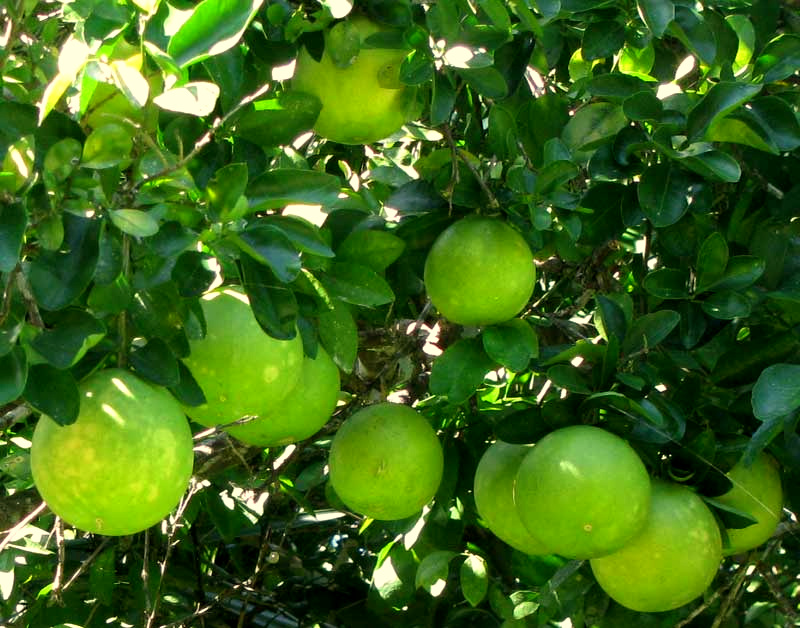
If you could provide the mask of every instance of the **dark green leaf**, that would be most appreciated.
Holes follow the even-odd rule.
[[[702,308],[705,313],[714,318],[724,320],[731,320],[735,318],[742,318],[750,315],[752,309],[752,305],[750,300],[740,293],[728,290],[726,291],[716,292],[702,302]]]
[[[472,69],[460,68],[456,70],[469,85],[484,97],[492,99],[501,99],[508,95],[508,86],[503,76],[498,70],[490,66],[488,67],[476,68]]]
[[[755,256],[745,255],[734,256],[729,259],[723,275],[713,283],[706,288],[709,290],[719,291],[728,290],[737,290],[749,287],[754,283],[763,275],[766,265],[763,259]]]
[[[13,402],[21,396],[26,385],[28,366],[25,352],[21,347],[17,346],[8,353],[0,358],[0,405],[2,405]]]
[[[192,407],[198,406],[206,403],[205,395],[189,370],[182,361],[178,361],[179,377],[180,377],[178,385],[168,388],[180,403]]]
[[[748,109],[748,113],[767,130],[772,141],[779,151],[792,151],[800,146],[800,123],[789,105],[782,99],[776,96],[767,96],[753,100]]]
[[[621,343],[625,337],[628,325],[625,313],[622,308],[618,303],[604,295],[598,295],[596,298],[597,306],[595,324],[599,327],[598,331],[607,339],[614,337]]]
[[[69,368],[79,361],[91,347],[95,346],[106,334],[105,325],[86,311],[77,309],[72,309],[65,312],[53,328],[44,330],[31,341],[32,348],[49,362],[53,366],[60,369]]]
[[[474,554],[468,554],[460,569],[460,582],[463,595],[472,607],[478,606],[486,596],[489,582],[488,577],[488,573],[486,561],[481,556]]]
[[[708,127],[717,119],[722,118],[758,94],[761,89],[762,85],[739,82],[721,82],[714,85],[692,109],[689,113],[687,121],[687,134],[691,142],[702,137]]]
[[[667,227],[678,222],[688,209],[691,182],[686,174],[679,168],[670,163],[662,163],[650,167],[642,174],[638,187],[638,196],[642,211],[655,227]]]
[[[180,295],[184,297],[193,297],[202,295],[208,289],[217,275],[211,268],[212,255],[196,251],[184,251],[177,259],[171,273],[171,278],[176,284]]]
[[[111,546],[99,554],[91,563],[89,574],[89,591],[93,598],[101,604],[108,606],[112,604],[115,590],[118,582],[115,570],[116,564],[116,548]]]
[[[630,354],[642,350],[650,350],[664,340],[680,322],[680,316],[676,311],[668,310],[662,310],[636,318],[631,325],[622,347],[623,353]]]
[[[734,183],[740,180],[741,174],[741,168],[738,162],[727,153],[719,150],[711,150],[691,157],[687,157],[681,160],[682,164],[693,171],[708,179],[728,183]]]
[[[351,304],[369,307],[374,307],[390,303],[394,300],[394,294],[389,284],[369,267],[350,262],[333,263],[329,272],[319,279],[331,295],[339,298]]]
[[[83,218],[65,212],[63,217],[64,229],[64,239],[62,247],[56,251],[42,251],[30,264],[27,270],[28,277],[34,294],[40,306],[48,310],[59,310],[68,305],[80,295],[88,286],[93,276],[99,253],[99,245],[100,221],[92,218]]]
[[[70,370],[61,370],[47,364],[36,364],[29,368],[23,396],[28,404],[41,413],[47,415],[60,425],[68,425],[74,422],[78,416],[80,405],[80,393],[76,382]]]
[[[642,285],[648,293],[656,297],[663,299],[684,299],[689,297],[689,282],[690,278],[688,269],[660,268],[647,274]]]
[[[340,183],[338,178],[328,174],[316,171],[295,169],[277,169],[265,172],[249,183],[247,191],[251,212],[279,208],[292,203],[319,205],[331,205],[337,200],[340,189]]]
[[[132,296],[132,291],[128,281],[124,275],[119,275],[116,280],[106,284],[96,283],[93,286],[87,298],[87,304],[94,315],[100,318],[110,314],[117,314],[126,309],[130,303]]]
[[[535,188],[536,192],[542,195],[547,195],[558,187],[577,177],[580,171],[576,165],[570,161],[561,160],[549,163],[541,169],[537,178]]]
[[[16,203],[3,203],[0,207],[0,272],[9,272],[16,266],[19,261],[25,231],[27,224],[27,213],[23,205]]]
[[[248,180],[247,163],[232,163],[218,169],[206,187],[205,192],[211,208],[223,223],[236,206],[240,198],[245,192]]]
[[[294,246],[300,251],[327,258],[334,258],[334,253],[322,237],[318,228],[313,224],[301,218],[289,215],[264,216],[258,219],[259,224],[271,225],[282,231]]]
[[[528,365],[531,359],[538,356],[539,351],[538,338],[533,328],[526,321],[519,319],[514,319],[502,324],[489,326],[484,329],[482,335],[483,346],[487,354],[495,361],[514,372],[522,372]]]
[[[133,209],[120,209],[116,210],[110,209],[108,213],[112,223],[119,229],[124,232],[135,237],[147,237],[155,235],[159,229],[159,225],[156,219],[145,211]]]
[[[143,346],[134,348],[129,355],[130,364],[141,376],[161,386],[170,387],[178,386],[180,382],[180,374],[178,361],[169,347],[163,339],[155,338],[150,340]]]
[[[415,579],[415,588],[423,588],[429,592],[437,586],[442,587],[448,578],[449,568],[450,561],[459,554],[455,552],[447,550],[435,550],[427,555],[421,560],[416,572]]]
[[[588,23],[582,38],[582,56],[584,60],[589,61],[606,58],[612,56],[622,48],[625,42],[625,30],[622,24],[613,20],[601,20]]]
[[[234,130],[236,135],[265,146],[275,146],[289,144],[299,135],[312,128],[321,110],[321,102],[316,96],[302,92],[289,90],[281,93],[278,98],[255,102],[237,121]]]
[[[445,122],[450,118],[455,102],[455,91],[448,76],[442,73],[437,73],[434,77],[433,83],[431,109],[430,117],[432,126],[437,126]]]
[[[719,232],[715,231],[705,239],[699,251],[696,272],[696,292],[701,293],[723,277],[728,261],[729,252],[727,243],[723,235]]]
[[[337,249],[336,254],[337,259],[345,262],[349,261],[362,264],[377,272],[381,272],[398,259],[405,249],[405,242],[391,233],[385,231],[371,230],[359,230],[350,233]]]
[[[253,260],[245,257],[240,260],[240,265],[243,284],[256,320],[266,333],[275,338],[287,340],[294,338],[297,332],[297,319],[299,312],[299,307],[294,292],[287,286],[279,281],[275,274],[267,267],[257,263]]]
[[[773,83],[784,79],[797,72],[800,62],[800,35],[783,33],[767,44],[755,62],[753,74],[765,83]]]
[[[352,372],[357,355],[358,345],[358,330],[352,315],[347,305],[335,299],[332,303],[332,309],[319,314],[318,327],[321,342],[336,364],[344,371],[348,373]]]
[[[487,355],[480,340],[475,338],[459,340],[447,348],[435,361],[432,368],[430,379],[430,390],[432,394],[445,396],[451,404],[459,404],[465,402],[477,389],[483,382],[486,375],[489,371],[496,367],[496,363]]]
[[[663,104],[653,91],[639,91],[626,98],[623,104],[623,111],[628,118],[635,121],[656,120],[660,118],[663,111]]]
[[[9,353],[15,345],[24,327],[24,320],[21,316],[19,317],[10,311],[5,320],[0,320],[0,357]]]
[[[675,8],[672,0],[637,0],[637,6],[640,15],[647,26],[656,38],[661,38],[665,33],[670,23],[675,18]]]
[[[592,391],[581,371],[572,365],[564,364],[559,364],[551,367],[547,370],[547,378],[559,387],[574,393],[583,394],[590,394]]]
[[[280,281],[287,283],[293,281],[299,274],[302,266],[299,253],[285,234],[277,227],[267,224],[256,224],[250,226],[233,238],[239,247],[254,259],[268,266],[273,271]]]
[[[717,54],[717,42],[711,27],[707,24],[702,15],[691,7],[678,4],[674,6],[675,12],[675,18],[670,27],[671,32],[704,62],[710,64],[714,62]]]
[[[767,421],[782,418],[800,408],[800,365],[792,364],[774,364],[764,369],[756,382],[752,392],[752,403],[753,413],[760,421]]]
[[[191,15],[170,39],[167,51],[179,66],[186,66],[204,59],[227,51],[238,43],[247,26],[262,4],[262,0],[205,0],[193,8]]]
[[[615,135],[621,130],[628,125],[628,121],[620,106],[615,104],[598,102],[581,107],[570,119],[563,131],[562,138],[571,149],[579,151],[588,150],[595,148]]]

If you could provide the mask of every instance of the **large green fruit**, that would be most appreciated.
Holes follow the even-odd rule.
[[[515,501],[522,522],[532,534],[554,553],[570,558],[582,559],[605,555],[617,550],[639,532],[645,522],[649,508],[651,488],[648,473],[637,453],[622,438],[598,427],[580,425],[558,429],[545,436],[526,455],[519,467],[515,488]]]
[[[192,419],[205,426],[213,426],[230,423],[245,417],[259,417],[267,415],[277,408],[299,381],[303,365],[303,348],[299,334],[293,340],[278,340],[267,335],[257,323],[246,297],[235,289],[228,288],[212,292],[202,298],[201,303],[206,322],[207,332],[203,339],[190,341],[190,354],[184,361],[205,394],[206,403],[195,407],[185,407],[185,411]]]
[[[361,43],[353,42],[358,55],[347,67],[338,67],[331,55],[332,32],[325,32],[325,49],[318,63],[304,47],[298,56],[292,85],[294,89],[316,96],[321,102],[322,108],[313,129],[320,135],[334,141],[347,144],[366,144],[383,139],[397,131],[414,115],[415,99],[413,90],[400,83],[398,69],[409,51],[403,49],[370,47],[365,41],[371,35],[384,32],[382,27],[363,17],[355,17],[336,26],[336,32],[345,38],[352,37]]]
[[[432,499],[440,483],[443,471],[443,455],[441,445],[433,429],[424,417],[408,406],[390,403],[381,403],[361,409],[349,417],[338,430],[332,442],[329,459],[330,482],[341,500],[355,512],[378,520],[397,520],[413,515]]]
[[[93,374],[80,384],[81,402],[79,416],[73,424],[62,427],[45,415],[41,417],[35,428],[31,451],[31,466],[35,485],[48,506],[68,523],[83,530],[106,535],[126,535],[141,531],[160,521],[175,507],[186,490],[193,468],[193,442],[188,423],[179,403],[164,389],[150,385],[129,372],[121,369],[107,369]]]
[[[285,445],[303,440],[313,435],[327,422],[336,406],[340,384],[339,369],[323,348],[319,347],[316,358],[305,357],[299,381],[283,401],[271,411],[249,422],[226,429],[231,435],[244,442],[254,445],[266,447]]]
[[[532,252],[523,237],[505,222],[492,218],[469,216],[449,226],[435,241],[427,257],[424,270],[424,282],[429,297],[441,314],[452,322],[464,325],[486,325],[503,322],[516,316],[529,300],[535,284],[535,269]]]
[[[608,556],[592,559],[590,563],[598,584],[617,602],[633,610],[644,612],[660,612],[680,607],[702,594],[714,579],[722,559],[721,536],[715,518],[701,498],[687,488],[680,485],[654,480],[650,512],[642,531],[620,550]]]
[[[729,546],[724,548],[724,555],[730,555],[749,550],[759,546],[771,537],[779,522],[783,505],[783,493],[779,469],[773,458],[762,451],[748,468],[741,460],[726,474],[734,485],[730,491],[715,499],[721,503],[751,514],[758,522],[744,528],[728,529]]]
[[[514,502],[514,484],[521,461],[530,450],[531,445],[519,445],[496,441],[483,454],[476,469],[474,480],[474,499],[479,514],[485,521],[490,530],[500,539],[515,549],[531,555],[548,554],[548,549],[526,529],[521,520]]]

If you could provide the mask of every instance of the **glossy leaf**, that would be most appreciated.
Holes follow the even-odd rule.
[[[449,569],[449,565],[452,559],[459,554],[455,552],[447,550],[438,550],[430,553],[421,560],[416,572],[415,579],[415,587],[424,589],[431,594],[441,593],[448,578]]]
[[[17,346],[11,351],[0,358],[0,405],[2,405],[13,402],[21,396],[24,390],[26,384],[28,372],[28,365],[26,355],[24,351],[21,347]]]
[[[753,413],[760,421],[768,421],[774,419],[782,418],[800,408],[800,365],[780,363],[771,365],[764,369],[758,378],[752,392],[752,405]]]
[[[300,255],[285,234],[276,227],[266,224],[254,224],[243,231],[234,238],[239,247],[250,256],[269,267],[281,281],[289,283],[294,280],[300,272],[301,268]]]
[[[58,369],[48,364],[35,364],[29,368],[27,380],[23,394],[26,402],[40,413],[47,415],[60,425],[68,425],[74,422],[78,416],[80,405],[80,395],[76,381],[70,371]]]
[[[756,59],[754,67],[754,75],[759,78],[765,83],[771,83],[785,79],[795,73],[800,65],[800,35],[783,33],[770,42]]]
[[[106,333],[106,327],[102,322],[83,310],[71,309],[65,312],[54,327],[44,330],[32,340],[31,345],[36,352],[46,359],[49,364],[60,369],[66,369],[74,365],[85,355],[87,351],[101,341]]]
[[[672,0],[637,0],[637,6],[639,14],[647,26],[656,38],[663,37],[670,23],[675,18],[675,8]]]
[[[130,364],[141,376],[161,386],[170,387],[177,386],[180,382],[180,373],[178,361],[166,342],[158,338],[150,339],[144,346],[134,348],[129,355]]]
[[[729,290],[716,292],[702,302],[702,308],[705,313],[714,318],[724,320],[731,320],[737,318],[743,318],[749,316],[752,310],[752,305],[749,299],[740,293]]]
[[[366,266],[379,273],[383,271],[399,258],[405,248],[405,241],[386,231],[370,230],[358,230],[349,234],[337,249],[336,256],[340,261],[349,261],[359,263]]]
[[[691,182],[687,175],[679,168],[670,163],[664,163],[649,167],[642,175],[637,189],[639,201],[643,212],[655,227],[667,227],[678,222],[688,209],[689,205],[688,200]]]
[[[723,277],[728,261],[729,254],[727,242],[721,233],[715,231],[705,239],[699,250],[696,271],[696,292],[700,293],[705,291]]]
[[[145,211],[133,209],[109,209],[108,213],[112,223],[123,232],[136,237],[146,237],[154,235],[159,231],[159,224],[150,214]]]
[[[486,353],[480,340],[473,338],[458,340],[447,348],[435,361],[432,368],[430,380],[430,390],[432,394],[445,396],[451,404],[459,404],[465,402],[477,389],[483,382],[486,374],[497,365]]]
[[[258,323],[266,333],[275,338],[288,340],[295,337],[297,333],[297,320],[299,313],[299,307],[294,292],[287,286],[281,282],[269,268],[256,262],[251,258],[243,257],[240,261],[240,269],[243,285],[250,302],[251,308]]]
[[[630,327],[622,347],[624,353],[628,354],[643,350],[651,350],[665,339],[680,322],[680,316],[677,312],[670,310],[663,310],[644,315],[634,320]]]
[[[689,274],[687,270],[670,268],[660,268],[648,273],[644,280],[643,285],[648,293],[656,297],[663,299],[683,299],[689,297]]]
[[[538,356],[539,350],[538,338],[535,331],[530,324],[521,319],[514,319],[502,324],[489,326],[484,329],[482,335],[483,346],[488,356],[497,362],[514,372],[521,372],[529,365],[530,360]]]
[[[702,99],[690,112],[687,121],[687,133],[690,140],[695,140],[701,137],[712,122],[724,116],[754,97],[761,89],[762,85],[734,82],[721,82],[714,85]]]
[[[360,264],[349,262],[333,263],[331,270],[320,279],[330,294],[354,305],[374,307],[389,303],[394,300],[394,294],[388,283],[372,269]]]
[[[282,207],[291,203],[318,205],[329,205],[335,202],[339,194],[340,186],[338,178],[328,174],[316,171],[293,169],[279,169],[265,172],[250,182],[247,189],[247,196],[249,200],[251,212]]]

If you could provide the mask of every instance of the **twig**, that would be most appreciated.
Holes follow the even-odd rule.
[[[4,324],[10,314],[12,302],[12,295],[13,287],[16,282],[17,275],[22,270],[18,263],[8,274],[2,297],[2,304],[0,307],[0,325]]]
[[[91,555],[81,562],[81,563],[72,575],[67,581],[61,589],[62,592],[66,591],[91,564],[108,544],[110,541],[110,537],[104,537],[102,542],[98,546],[92,553]]]
[[[18,273],[16,277],[17,279],[17,285],[23,298],[27,306],[28,314],[31,324],[38,328],[43,329],[45,325],[41,317],[36,300],[33,294],[30,286],[24,273]]]
[[[145,529],[144,534],[143,564],[140,576],[142,580],[144,599],[144,606],[146,614],[152,611],[153,607],[151,597],[150,595],[149,560],[150,538],[149,529]]]
[[[57,550],[57,556],[58,558],[52,586],[52,595],[56,604],[62,604],[62,583],[66,559],[65,552],[65,547],[63,531],[63,522],[60,517],[56,517],[54,528],[54,532]]]
[[[31,408],[24,404],[20,404],[9,411],[0,417],[0,431],[3,431],[7,429],[18,422],[23,420],[30,416],[33,412]]]
[[[36,508],[23,518],[11,528],[7,531],[5,538],[0,543],[0,554],[15,538],[16,534],[40,515],[46,508],[46,504],[43,502],[36,507]]]
[[[787,625],[795,625],[800,619],[800,613],[794,608],[784,592],[781,588],[775,576],[770,570],[768,566],[761,561],[758,561],[755,566],[757,571],[769,588],[771,593],[778,603],[782,612],[792,621]]]

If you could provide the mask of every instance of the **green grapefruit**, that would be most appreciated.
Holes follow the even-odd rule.
[[[476,469],[474,480],[474,494],[475,504],[479,514],[485,521],[491,532],[501,540],[516,549],[530,555],[550,554],[549,550],[526,529],[521,520],[514,503],[514,485],[518,469],[522,460],[530,450],[531,445],[519,445],[506,443],[498,440],[488,447],[482,456]]]
[[[176,506],[187,487],[193,468],[193,441],[188,423],[179,403],[165,389],[156,387],[121,369],[106,369],[93,374],[80,384],[81,400],[80,411],[76,422],[62,427],[47,416],[42,416],[36,425],[31,447],[31,466],[35,485],[50,508],[67,523],[83,530],[106,535],[127,535],[141,531],[160,521]]]
[[[523,237],[509,225],[499,219],[475,216],[470,216],[456,222],[443,231],[435,241],[427,257],[424,269],[424,282],[429,297],[441,314],[452,322],[464,325],[486,325],[503,322],[516,316],[529,300],[535,284],[535,269],[532,252]]]
[[[642,612],[662,612],[680,607],[702,594],[714,579],[722,558],[721,537],[715,518],[701,498],[687,488],[680,485],[654,480],[650,510],[644,528],[622,548],[613,554],[590,560],[591,567],[598,582],[609,596],[625,607]]]
[[[299,51],[292,84],[294,90],[314,95],[320,100],[322,107],[313,129],[320,135],[334,141],[346,144],[367,144],[383,139],[397,131],[414,115],[414,91],[399,82],[399,69],[409,50],[371,47],[364,41],[372,35],[387,32],[383,27],[363,17],[355,17],[334,27],[336,34],[347,33],[343,36],[356,38],[356,57],[347,67],[338,67],[331,54],[332,31],[325,32],[325,49],[318,63],[304,47]]]
[[[431,500],[439,486],[443,471],[443,455],[441,445],[433,429],[423,416],[408,406],[391,403],[381,403],[360,409],[349,417],[338,430],[332,442],[329,459],[330,482],[340,499],[353,511],[378,520],[393,520],[406,518],[416,513]]]
[[[522,522],[530,532],[554,553],[570,558],[584,559],[608,554],[620,548],[643,527],[649,507],[651,487],[647,470],[637,454],[626,441],[612,433],[597,427],[578,425],[555,430],[540,440],[526,455],[520,464],[515,485],[515,501]]]
[[[190,341],[190,354],[184,361],[206,396],[206,403],[193,407],[186,406],[185,411],[192,419],[205,426],[224,425],[246,417],[263,417],[276,409],[298,382],[303,368],[303,347],[299,334],[291,340],[278,340],[265,333],[255,319],[246,296],[235,289],[227,288],[214,291],[204,296],[201,300],[207,330],[204,338]]]
[[[726,474],[734,485],[732,489],[723,495],[714,499],[726,505],[748,513],[757,519],[757,523],[739,529],[727,529],[729,545],[722,550],[725,555],[731,555],[758,547],[771,537],[779,522],[783,505],[783,493],[778,466],[772,457],[762,451],[748,468],[741,460]]]
[[[282,446],[300,441],[313,435],[327,422],[336,406],[340,383],[339,370],[333,361],[323,348],[319,347],[316,358],[305,357],[299,381],[283,401],[271,411],[249,422],[227,428],[230,434],[243,442],[264,447]]]

